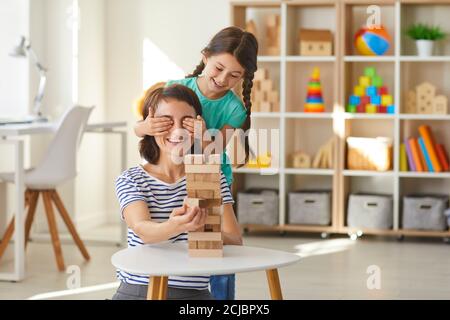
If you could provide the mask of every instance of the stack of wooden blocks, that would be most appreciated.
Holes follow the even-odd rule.
[[[261,68],[256,71],[254,75],[253,86],[251,95],[252,107],[252,112],[279,112],[279,96],[278,92],[274,89],[272,80],[270,79],[268,69]]]
[[[281,28],[280,15],[268,15],[266,22],[266,55],[280,55],[280,51],[281,43],[280,39],[281,35]]]
[[[222,222],[222,217],[221,176],[221,158],[220,154],[213,154],[208,157],[202,154],[186,155],[184,159],[186,176],[187,196],[184,203],[189,207],[198,207],[207,209],[207,217],[204,227],[188,234],[189,256],[194,257],[223,257],[223,243],[221,230]],[[196,120],[194,127],[194,137],[202,137],[201,133],[197,132],[202,128],[201,121]]]
[[[420,114],[448,114],[448,101],[446,96],[442,95],[436,95],[436,87],[428,82],[424,82],[417,86],[415,91],[412,90],[408,92],[406,99],[406,108],[404,111],[405,113]]]

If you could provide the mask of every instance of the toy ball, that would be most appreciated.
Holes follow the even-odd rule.
[[[382,55],[388,50],[390,43],[390,37],[386,30],[383,26],[370,27],[372,28],[363,27],[355,34],[354,41],[355,46],[358,52],[363,55],[368,55],[373,56],[378,55]]]

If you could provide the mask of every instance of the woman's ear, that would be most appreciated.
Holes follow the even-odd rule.
[[[206,67],[207,64],[208,58],[205,54],[206,53],[202,53],[202,61]]]

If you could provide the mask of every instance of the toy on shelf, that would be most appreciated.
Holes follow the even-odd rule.
[[[389,49],[390,43],[390,37],[386,29],[382,26],[375,26],[371,28],[363,27],[358,30],[354,37],[354,44],[359,54],[373,56],[378,55],[382,55]]]
[[[266,21],[266,51],[267,55],[280,55],[280,51],[281,43],[280,39],[281,35],[281,28],[280,15],[272,14],[267,16]]]
[[[406,102],[404,112],[407,113],[430,114],[448,114],[448,100],[446,96],[442,95],[436,95],[436,87],[428,82],[423,82],[417,86],[415,91],[410,90],[407,94]]]
[[[319,150],[316,155],[312,164],[313,168],[329,169],[333,168],[333,155],[334,143],[335,139],[331,138],[328,142],[319,148]]]
[[[303,152],[295,152],[291,155],[291,159],[292,167],[295,168],[310,168],[311,166],[311,156]]]
[[[300,168],[304,169],[311,168],[329,169],[333,168],[333,157],[334,143],[335,139],[331,138],[327,143],[320,147],[313,160],[312,160],[311,156],[301,151],[295,152],[291,154],[291,162],[292,168]]]
[[[257,32],[256,25],[254,21],[255,20],[250,20],[246,22],[246,25],[245,30],[250,33],[252,33],[257,39]]]
[[[221,173],[220,169],[221,158],[220,154],[213,154],[208,157],[202,154],[191,154],[185,156],[184,161],[185,165],[186,179],[187,197],[184,202],[189,207],[195,207],[206,208],[208,214],[204,226],[194,232],[188,232],[189,257],[223,257],[223,243],[221,229],[222,220],[221,211],[222,202],[221,191]],[[194,127],[194,136],[198,136],[202,134],[201,125]]]
[[[279,112],[279,96],[278,91],[274,89],[273,83],[269,76],[268,70],[263,68],[259,68],[254,75],[253,86],[251,94],[252,108],[252,112]]]
[[[299,30],[299,54],[303,56],[332,56],[332,44],[333,38],[332,34],[330,30],[310,29],[303,29],[303,28]]]
[[[271,154],[269,153],[261,155],[260,155],[255,158],[251,159],[250,158],[248,162],[246,165],[247,168],[253,168],[257,169],[264,168],[270,168],[271,166]]]
[[[392,139],[387,137],[368,138],[360,137],[349,137],[346,139],[347,145],[347,168],[351,170],[389,171],[392,167]]]
[[[388,88],[383,85],[383,80],[380,76],[376,74],[376,69],[373,67],[366,67],[364,70],[364,75],[359,77],[359,84],[354,86],[353,95],[350,95],[346,111],[352,113],[382,113],[395,114],[395,108],[393,104],[393,99],[392,95],[388,94]]]
[[[411,137],[405,139],[404,143],[400,144],[405,146],[404,151],[403,157],[407,157],[407,166],[403,165],[403,171],[430,172],[434,172],[449,171],[450,168],[448,155],[444,145],[437,143],[430,127],[426,125],[421,125],[418,129],[420,136],[419,138]]]
[[[324,112],[325,109],[322,96],[320,78],[320,69],[316,66],[313,71],[309,80],[308,85],[306,101],[304,107],[304,112]]]

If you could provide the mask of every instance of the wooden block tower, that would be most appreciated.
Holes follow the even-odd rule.
[[[223,257],[223,243],[221,230],[222,222],[222,217],[221,212],[222,208],[221,185],[220,181],[221,177],[220,169],[221,158],[220,154],[213,154],[208,157],[202,154],[185,155],[185,166],[187,190],[188,197],[184,200],[188,207],[195,207],[206,208],[208,213],[207,219],[204,227],[194,232],[188,232],[189,256],[194,257]],[[202,137],[201,132],[201,121],[196,120],[194,127],[194,137]]]
[[[273,83],[269,76],[269,73],[267,69],[261,68],[256,71],[254,76],[251,101],[252,101],[252,112],[279,112],[279,96],[278,91],[274,89]]]

